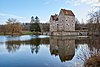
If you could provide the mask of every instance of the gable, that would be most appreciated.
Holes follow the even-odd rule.
[[[58,15],[54,14],[56,15],[51,15],[52,20],[54,21],[58,21]]]
[[[61,9],[60,13],[61,12],[63,12],[64,15],[73,16],[75,16],[73,12],[71,10]]]

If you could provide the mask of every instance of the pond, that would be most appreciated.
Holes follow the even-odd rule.
[[[21,36],[0,36],[0,67],[82,67],[84,65],[85,59],[89,57],[93,52],[98,51],[100,50],[100,38],[96,38],[82,37],[54,37],[41,35],[37,36],[33,35],[23,35]]]

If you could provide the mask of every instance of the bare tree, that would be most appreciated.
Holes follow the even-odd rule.
[[[13,18],[9,18],[7,22],[6,21],[7,25],[6,23],[5,28],[7,32],[7,33],[11,33],[12,36],[14,33],[19,33],[20,34],[22,30],[22,26],[21,26],[20,22]]]
[[[89,18],[90,17],[88,21],[88,30],[90,35],[95,35],[100,34],[100,9],[97,11],[89,14]]]

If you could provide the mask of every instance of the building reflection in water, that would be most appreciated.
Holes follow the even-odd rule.
[[[68,60],[72,60],[72,59],[75,54],[75,39],[69,39],[65,37],[50,37],[50,49],[51,55],[59,56],[59,57],[62,63],[63,62],[68,61]]]
[[[88,38],[81,37],[83,38],[79,37],[75,38],[73,37],[69,38],[71,37],[52,37],[48,38],[32,38],[28,40],[19,40],[19,38],[15,40],[16,39],[12,40],[11,38],[6,41],[5,42],[6,48],[8,51],[9,52],[15,52],[19,49],[21,48],[19,47],[26,45],[24,46],[28,45],[30,48],[30,50],[32,54],[37,53],[35,54],[39,53],[39,51],[41,47],[40,45],[50,45],[50,49],[51,55],[59,56],[59,58],[61,61],[62,62],[69,61],[70,63],[70,60],[74,62],[77,62],[81,64],[81,62],[79,61],[85,62],[86,58],[88,58],[88,56],[90,56],[98,54],[100,55],[100,37],[86,37]]]

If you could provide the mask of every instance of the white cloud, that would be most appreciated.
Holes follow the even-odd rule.
[[[61,0],[64,1],[66,3],[67,3],[71,4],[75,6],[83,4],[87,4],[93,6],[100,6],[100,0],[71,0],[69,1],[65,0]]]
[[[56,3],[61,0],[46,0],[44,3],[44,5],[51,5]]]
[[[25,18],[27,17],[18,16],[11,14],[4,13],[0,13],[0,24],[5,24],[7,20],[7,19],[12,18],[14,18],[21,22],[24,22],[29,21]]]
[[[51,3],[55,3],[56,1],[56,3],[60,1],[65,2],[63,3],[74,5],[72,6],[77,6],[82,4],[86,4],[92,6],[100,6],[100,0],[55,0],[51,1],[53,0],[49,0],[43,3],[46,5],[51,4]]]
[[[99,6],[100,8],[100,2],[96,3],[95,2],[94,6]]]
[[[20,19],[18,18],[23,19],[26,17],[24,17],[18,16],[10,14],[2,13],[0,13],[0,18],[13,18]]]

